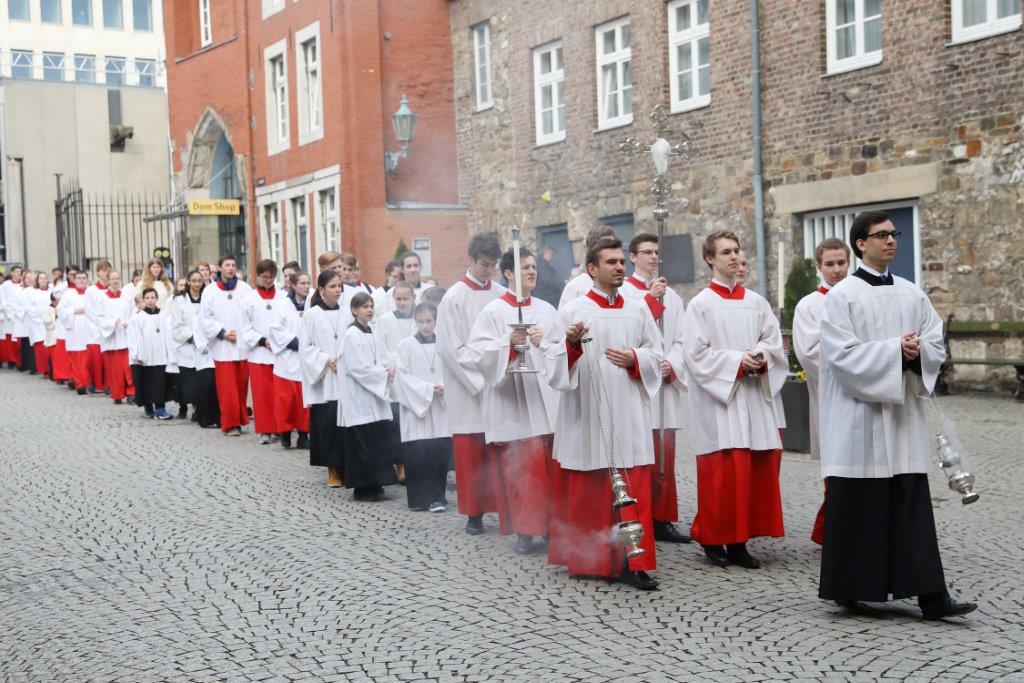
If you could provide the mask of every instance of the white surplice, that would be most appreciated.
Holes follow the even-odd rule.
[[[383,350],[373,331],[367,332],[353,324],[348,327],[344,336],[342,352],[337,375],[338,415],[338,424],[343,427],[350,427],[393,419],[390,403],[387,397],[387,372],[383,363]]]
[[[262,365],[273,365],[275,361],[275,355],[272,350],[259,344],[260,339],[269,339],[271,325],[276,317],[275,308],[275,303],[286,295],[273,287],[274,297],[269,299],[264,299],[256,288],[250,288],[243,298],[243,327],[240,331],[240,336],[247,350],[246,361]]]
[[[384,314],[378,320],[375,315],[377,321],[375,332],[384,351],[384,362],[386,367],[395,368],[397,347],[402,340],[415,334],[417,330],[411,309],[407,317],[398,317],[397,309]],[[388,398],[393,401],[393,380],[388,381]]]
[[[130,363],[140,363],[144,366],[150,367],[168,364],[167,325],[168,321],[166,312],[161,311],[151,314],[140,308],[134,313],[129,322],[129,349]]]
[[[375,298],[376,290],[371,296],[375,304],[375,319],[378,324],[382,316],[386,313],[397,310],[397,305],[394,298],[395,287],[391,287],[387,292],[383,292],[380,296]],[[419,304],[422,300],[422,294],[425,290],[430,288],[430,286],[426,286],[421,282],[413,290],[414,295],[413,306]],[[360,289],[355,291],[365,291]]]
[[[173,354],[179,366],[199,370],[214,368],[214,363],[209,351],[209,342],[201,328],[199,316],[200,301],[192,301],[191,296],[187,294],[173,297],[167,308]]]
[[[302,324],[302,313],[297,309],[295,304],[285,291],[276,301],[268,337],[274,357],[274,375],[292,381],[301,381],[301,373],[299,352],[288,347],[292,341],[298,339],[301,344]]]
[[[41,341],[45,342],[46,336],[46,323],[44,314],[47,309],[51,309],[50,302],[50,290],[44,290],[33,287],[28,289],[25,295],[24,304],[27,336],[31,345]],[[43,372],[45,368],[36,370]]]
[[[305,407],[330,402],[338,399],[336,374],[329,366],[329,361],[332,357],[338,360],[338,372],[340,372],[340,359],[345,334],[352,317],[348,309],[337,308],[328,310],[319,306],[307,307],[302,319],[299,354],[303,400]]]
[[[400,415],[400,430],[402,442],[448,437],[452,435],[448,422],[444,395],[435,394],[435,385],[443,384],[442,367],[435,343],[422,343],[418,337],[413,336],[400,340],[396,350],[396,371],[393,388],[394,399],[399,403]]]
[[[59,304],[57,314],[66,331],[66,349],[70,352],[85,351],[88,345],[97,343],[95,331],[89,321],[84,311],[86,304],[85,292],[80,292],[75,288],[69,288],[65,293]],[[83,313],[76,313],[78,309],[83,309]]]
[[[620,291],[625,297],[637,300],[653,314],[652,305],[663,307],[661,326],[663,345],[663,357],[671,366],[675,376],[669,384],[664,379],[659,394],[652,402],[652,418],[655,429],[679,429],[683,427],[684,394],[686,390],[684,361],[683,356],[685,307],[682,298],[669,287],[660,301],[651,297],[653,304],[648,300],[649,286],[634,274],[626,279]],[[661,413],[663,403],[667,420],[663,421]]]
[[[805,373],[809,400],[809,418],[811,455],[813,459],[820,459],[818,389],[819,371],[820,325],[826,294],[819,289],[803,297],[796,306],[792,325],[792,338],[794,353]]]
[[[825,298],[821,327],[819,406],[821,423],[821,464],[823,477],[882,478],[909,473],[928,473],[935,467],[924,396],[931,393],[946,355],[943,340],[942,321],[921,288],[903,278],[894,277],[894,285],[874,286],[852,275],[836,285]],[[914,331],[921,342],[921,375],[903,370],[901,336]]]
[[[108,351],[124,349],[128,348],[128,326],[131,318],[137,311],[134,301],[122,294],[116,297],[110,297],[106,290],[95,303],[96,313],[95,318],[98,328],[101,351]]]
[[[654,464],[650,402],[661,386],[661,336],[650,314],[637,302],[618,295],[622,305],[618,308],[603,307],[588,294],[567,303],[556,315],[555,323],[545,336],[544,345],[548,380],[552,387],[561,392],[554,433],[554,457],[564,469],[587,471],[608,468],[609,462],[594,401],[590,367],[586,357],[580,357],[570,369],[565,332],[569,325],[581,321],[588,326],[592,346],[607,395],[602,400],[604,414],[618,435],[617,445],[613,443],[614,465],[627,468]],[[614,365],[603,355],[607,348],[631,349],[635,352],[640,380],[631,379],[627,370]]]
[[[593,280],[585,270],[569,280],[563,289],[559,301],[558,310],[561,310],[569,302],[583,296],[593,288]]]
[[[742,299],[726,299],[709,286],[692,298],[684,316],[684,354],[690,398],[691,422],[691,446],[696,456],[732,448],[769,450],[781,448],[779,425],[784,423],[779,395],[788,374],[788,366],[778,322],[768,302],[755,292],[744,290]],[[744,353],[761,351],[767,363],[765,371],[758,375],[737,377]]]
[[[526,362],[530,369],[539,370],[534,374],[508,374],[508,369],[517,363],[517,354],[510,354],[511,332],[509,325],[520,321],[514,297],[509,291],[485,306],[477,317],[471,332],[469,344],[473,359],[485,382],[481,395],[483,399],[483,422],[486,443],[505,443],[553,433],[560,395],[549,385],[543,350],[528,342]],[[531,296],[522,308],[522,322],[535,325],[545,332],[552,329],[557,311],[547,302]]]
[[[247,348],[243,338],[245,323],[244,303],[252,289],[244,282],[239,280],[232,291],[222,290],[216,280],[203,289],[199,310],[200,325],[208,342],[212,359],[216,362],[247,360]],[[228,332],[234,330],[237,334],[236,341],[232,342],[218,337],[221,332]]]
[[[436,331],[437,346],[442,359],[447,413],[452,434],[469,434],[482,433],[484,429],[480,395],[485,383],[482,375],[476,366],[468,343],[474,322],[485,306],[505,292],[503,287],[493,282],[486,283],[482,288],[467,275],[447,291],[438,308]]]

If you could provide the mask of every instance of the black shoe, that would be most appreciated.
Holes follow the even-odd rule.
[[[304,432],[298,432],[298,437],[296,447],[300,449],[304,449],[309,450],[310,446],[309,437],[308,433]]]
[[[86,395],[87,391],[86,389],[82,388],[78,388],[76,391],[78,395]]]
[[[483,515],[478,515],[476,516],[472,516],[468,518],[465,530],[466,533],[472,535],[479,535],[484,533],[483,520]]]
[[[921,595],[918,599],[924,620],[940,620],[950,617],[962,616],[974,611],[978,606],[974,603],[959,603],[952,600],[947,591],[937,594]]]
[[[291,449],[292,445],[292,437],[291,430],[287,432],[282,432],[280,435],[280,441],[283,448],[287,449]]]
[[[745,543],[739,543],[726,546],[726,556],[730,563],[749,569],[757,569],[761,567],[761,562],[751,555],[748,551]]]
[[[723,546],[715,546],[701,545],[709,562],[713,565],[720,567],[727,567],[730,563]]]
[[[658,586],[658,582],[651,577],[644,571],[632,571],[626,570],[618,578],[619,581],[626,584],[643,591],[649,591],[656,590]]]
[[[121,399],[114,399],[113,403],[116,405],[120,405],[123,404],[123,400]]]
[[[521,555],[531,554],[533,548],[533,544],[532,537],[528,535],[518,534],[514,547],[514,552]]]
[[[691,537],[681,532],[673,523],[654,521],[653,523],[655,540],[676,543],[691,543]]]

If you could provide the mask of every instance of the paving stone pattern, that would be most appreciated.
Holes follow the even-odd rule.
[[[135,409],[98,397],[79,397],[46,381],[4,370],[0,379],[0,678],[7,681],[435,680],[439,681],[546,680],[568,681],[967,680],[1024,681],[1024,608],[1021,488],[1024,484],[1024,407],[999,396],[959,396],[940,400],[974,453],[982,500],[964,508],[936,472],[931,481],[947,576],[955,595],[980,601],[979,611],[960,623],[924,623],[911,601],[894,602],[878,617],[848,617],[815,596],[820,551],[807,538],[821,494],[816,465],[804,455],[786,454],[782,476],[788,537],[751,544],[766,566],[760,571],[712,568],[701,560],[697,546],[658,545],[660,591],[645,594],[621,585],[572,579],[537,556],[520,557],[494,531],[479,537],[466,536],[458,514],[409,513],[399,486],[386,503],[354,503],[348,491],[326,489],[323,470],[308,468],[306,452],[256,445],[253,434],[234,439],[181,422],[146,421]],[[694,514],[693,465],[688,457],[679,475],[683,519]]]

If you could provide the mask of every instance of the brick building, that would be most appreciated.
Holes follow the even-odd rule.
[[[625,237],[636,229],[654,230],[653,200],[645,194],[651,164],[623,158],[617,147],[628,136],[652,138],[646,115],[657,102],[671,109],[669,138],[685,131],[697,143],[702,157],[690,167],[673,166],[668,234],[685,235],[669,257],[693,261],[693,276],[678,279],[681,292],[692,295],[707,279],[699,252],[704,236],[718,227],[737,230],[754,267],[751,278],[777,302],[779,251],[785,272],[794,259],[808,257],[821,237],[846,234],[852,214],[869,206],[889,208],[903,234],[896,272],[922,284],[942,314],[975,320],[1024,320],[1024,287],[1019,264],[1024,252],[1017,241],[1024,212],[1024,45],[1020,0],[829,0],[813,3],[785,0],[760,3],[759,34],[762,118],[765,272],[756,272],[752,69],[754,44],[749,2],[607,0],[600,3],[554,3],[531,0],[453,0],[451,7],[461,191],[475,229],[501,229],[518,222],[533,239],[558,245],[565,268],[570,244],[579,262],[584,232],[598,222],[610,223]],[[1020,338],[992,352],[1023,356]],[[982,342],[962,350],[984,355]]]
[[[424,269],[445,284],[456,278],[463,267],[467,222],[458,194],[448,7],[444,0],[295,1],[279,0],[186,0],[165,4],[171,132],[177,191],[182,199],[239,199],[239,215],[189,216],[185,240],[187,261],[212,260],[222,253],[245,254],[250,269],[257,258],[270,257],[280,262],[295,259],[314,272],[316,255],[328,249],[351,251],[360,258],[365,280],[378,283],[400,240],[424,255]],[[389,174],[385,169],[385,151],[398,151],[392,117],[404,95],[418,120],[407,154]]]

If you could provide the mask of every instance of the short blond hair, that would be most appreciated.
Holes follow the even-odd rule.
[[[846,243],[839,239],[834,237],[830,237],[821,241],[815,248],[815,261],[819,266],[822,262],[823,254],[826,250],[844,250],[848,261],[850,257],[850,250]]]
[[[716,254],[717,240],[727,239],[735,242],[737,247],[741,247],[739,237],[733,232],[729,230],[719,230],[712,233],[705,239],[703,247],[703,256],[706,264],[708,258],[713,258]],[[707,267],[711,267],[709,263]]]

